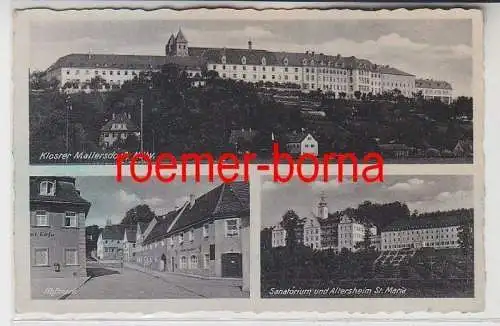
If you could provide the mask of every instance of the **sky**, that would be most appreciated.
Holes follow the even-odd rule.
[[[473,176],[443,176],[435,175],[433,176],[385,176],[384,183],[368,184],[361,181],[354,183],[350,182],[338,183],[336,179],[326,183],[322,181],[308,184],[296,180],[286,184],[278,184],[266,178],[262,184],[261,202],[261,228],[275,225],[280,221],[283,214],[289,209],[293,209],[301,217],[311,216],[320,199],[321,192],[325,193],[330,213],[352,207],[356,207],[361,203],[367,200],[376,203],[387,203],[397,201],[406,203],[411,211],[427,212],[474,207],[473,192]]]
[[[86,219],[86,225],[94,225],[104,226],[107,219],[111,219],[113,224],[119,223],[125,215],[128,210],[140,204],[147,204],[158,216],[166,213],[181,205],[188,199],[190,194],[194,194],[197,197],[218,186],[221,183],[208,183],[201,178],[199,183],[195,183],[191,178],[185,183],[178,182],[173,184],[165,184],[153,179],[145,183],[141,184],[135,182],[129,177],[125,177],[122,183],[116,182],[115,176],[87,176],[83,177],[76,177],[76,186],[80,191],[83,198],[92,204]]]
[[[422,78],[431,78],[451,82],[456,96],[461,95],[472,96],[472,22],[466,19],[446,20],[347,20],[254,21],[248,20],[243,21],[227,20],[223,22],[210,20],[188,20],[184,21],[168,20],[125,20],[119,21],[115,19],[107,21],[56,21],[32,22],[30,31],[31,35],[30,66],[31,70],[44,70],[60,57],[70,53],[100,53],[158,55],[164,55],[164,49],[170,35],[181,27],[191,46],[208,47],[225,47],[246,48],[249,38],[253,43],[253,49],[300,52],[311,51],[334,55],[353,56],[368,59],[377,64],[387,64]]]

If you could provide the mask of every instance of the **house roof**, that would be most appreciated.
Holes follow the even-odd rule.
[[[461,225],[462,216],[458,214],[448,215],[432,217],[418,217],[402,218],[397,220],[386,227],[382,232],[397,231],[405,230],[424,229],[444,227],[455,226]]]
[[[103,231],[101,232],[103,240],[123,240],[124,232],[126,226],[122,225],[109,225],[104,227]]]
[[[385,65],[386,66],[378,66],[378,71],[383,74],[399,75],[406,76],[415,76],[415,75],[407,73],[396,68]]]
[[[180,211],[180,209],[176,209],[164,215],[159,217],[158,221],[153,228],[146,238],[142,243],[147,244],[164,239],[167,235],[168,229],[173,221]]]
[[[234,217],[238,217],[249,212],[249,187],[247,182],[238,182],[227,183],[222,184],[197,198],[192,206],[188,204],[172,227],[169,233],[175,233],[199,223],[212,220]]]
[[[87,213],[90,208],[91,204],[80,195],[80,191],[76,189],[75,182],[75,178],[71,177],[64,177],[46,176],[40,177],[30,177],[30,203],[38,202],[45,203],[62,203],[80,205],[84,206]],[[55,193],[53,196],[40,195],[40,185],[42,181],[47,181],[56,182]]]
[[[126,113],[118,113],[101,128],[101,131],[139,131],[139,129],[137,125],[130,119],[128,114]],[[118,129],[112,129],[113,124],[125,124],[125,129],[122,128]]]
[[[308,133],[299,133],[293,134],[287,134],[286,136],[288,144],[289,143],[299,143],[303,141],[308,135],[311,135]],[[311,136],[312,138],[312,135]]]
[[[60,58],[46,70],[50,71],[61,68],[70,68],[72,67],[77,68],[100,69],[131,69],[136,70],[159,69],[165,64],[165,56],[126,55],[116,54],[70,54]]]
[[[452,88],[451,84],[445,81],[438,81],[430,79],[416,79],[415,82],[415,87],[418,88],[422,88],[441,89],[445,89],[452,90]]]

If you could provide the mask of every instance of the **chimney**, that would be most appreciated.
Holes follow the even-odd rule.
[[[252,42],[250,39],[248,42],[248,49],[251,50],[252,50]]]
[[[189,197],[190,208],[191,207],[193,207],[195,203],[196,199],[194,194],[190,194]]]

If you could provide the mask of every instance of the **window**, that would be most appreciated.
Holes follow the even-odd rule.
[[[209,268],[210,256],[209,254],[204,254],[204,258],[203,265],[205,269],[208,269]]]
[[[53,196],[55,193],[55,188],[56,184],[55,182],[47,181],[42,181],[40,185],[40,195],[49,196]]]
[[[262,65],[266,65],[266,59],[264,56],[261,61]]]
[[[119,71],[117,71],[117,75],[121,75],[121,72]]]
[[[239,219],[227,219],[226,221],[225,219],[226,237],[234,237],[239,236]]]
[[[38,226],[49,226],[47,212],[45,211],[36,211],[36,216],[35,225]]]
[[[102,71],[102,75],[106,75],[106,71]]]
[[[64,255],[65,261],[65,265],[67,266],[78,265],[78,254],[77,249],[65,249],[65,257]]]
[[[112,70],[108,73],[111,75],[113,75],[113,71]]]
[[[246,63],[246,58],[244,55],[241,59],[241,62],[244,66]]]
[[[179,243],[182,244],[184,240],[184,233],[180,233],[178,237],[179,237]]]
[[[203,237],[208,237],[209,235],[209,224],[204,224],[203,227]]]
[[[64,226],[67,227],[76,227],[78,226],[77,219],[77,214],[74,212],[66,212],[66,215],[64,221]]]
[[[35,248],[34,251],[34,266],[48,266],[49,262],[48,261],[48,248],[40,249]]]
[[[189,268],[191,269],[195,269],[198,268],[198,257],[194,255],[193,254],[190,258],[190,264]]]
[[[222,64],[226,64],[226,56],[222,56],[221,60]],[[222,68],[225,69],[225,67]]]
[[[182,256],[180,260],[180,268],[182,269],[186,269],[187,267],[187,258],[184,256]]]

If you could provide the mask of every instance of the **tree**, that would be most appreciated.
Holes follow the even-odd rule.
[[[126,212],[125,216],[120,223],[122,225],[135,225],[140,222],[145,223],[149,223],[152,219],[156,217],[155,213],[153,212],[147,204],[142,204],[130,209]]]
[[[297,215],[295,211],[289,209],[282,217],[280,224],[286,232],[286,243],[287,247],[291,248],[295,248],[299,241],[298,237],[300,232],[299,233],[300,228],[303,228],[304,219],[302,219]]]
[[[357,100],[359,100],[361,96],[361,92],[360,91],[356,91],[355,90],[354,95]]]
[[[92,90],[97,91],[101,90],[103,86],[107,85],[107,83],[105,79],[102,76],[98,75],[90,79],[89,85]]]
[[[458,239],[460,247],[462,250],[465,256],[468,257],[473,253],[473,222],[472,218],[466,217],[465,220],[458,230]]]
[[[367,227],[365,227],[364,237],[363,241],[356,243],[355,246],[356,249],[360,249],[363,251],[370,251],[374,250],[374,248],[371,243],[371,239],[372,235],[370,229]]]

